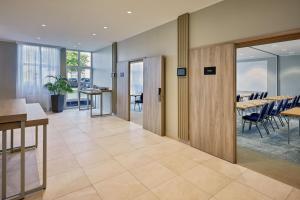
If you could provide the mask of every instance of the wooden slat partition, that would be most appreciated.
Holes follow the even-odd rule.
[[[117,110],[117,76],[114,76],[112,78],[112,112],[116,114]],[[112,73],[115,75],[116,75],[117,71],[117,44],[115,41],[112,45]]]
[[[225,160],[235,163],[236,161],[236,130],[235,101],[236,91],[235,52],[235,48],[233,44],[222,44],[195,49],[191,50],[190,55],[189,86],[190,103],[189,112],[189,119],[190,141],[192,146]],[[216,66],[216,75],[204,75],[204,67],[209,67],[211,66]]]
[[[130,97],[129,93],[130,87],[130,81],[129,66],[129,62],[127,61],[123,61],[125,62],[118,62],[117,65],[117,116],[125,120],[129,121],[130,117],[130,109],[129,111],[130,105]]]
[[[178,77],[178,137],[180,140],[187,141],[189,140],[189,129],[188,127],[189,115],[188,111],[189,107],[189,96],[188,92],[189,86],[188,75],[184,77]],[[189,15],[188,13],[178,17],[178,67],[185,67],[188,72],[189,66]]]

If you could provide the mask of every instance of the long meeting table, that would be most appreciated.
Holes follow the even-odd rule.
[[[48,120],[47,116],[39,104],[26,104],[25,99],[10,99],[6,100],[0,100],[0,131],[2,131],[2,193],[1,198],[2,200],[11,199],[23,199],[26,195],[46,188],[47,166],[47,130]],[[32,189],[25,191],[25,149],[26,151],[25,142],[25,127],[36,127],[36,136],[35,140],[37,145],[38,126],[43,126],[43,178],[42,185]],[[11,196],[7,197],[7,155],[8,151],[7,144],[7,130],[11,130],[11,145],[10,150],[18,149],[20,152],[20,192]],[[14,148],[13,143],[13,129],[21,129],[21,138],[20,147]]]
[[[282,112],[281,111],[281,115],[285,116],[287,117],[288,131],[288,143],[290,143],[290,120],[291,118],[295,118],[299,120],[299,137],[300,135],[300,107],[297,107],[293,108],[286,110]]]

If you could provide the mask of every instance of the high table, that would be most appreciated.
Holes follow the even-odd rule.
[[[25,122],[27,119],[27,115],[26,104],[25,99],[9,99],[5,100],[0,100],[0,107],[1,105],[0,114],[0,124],[1,126],[8,125],[12,123],[18,123],[21,129],[21,144],[20,148],[21,152],[20,167],[20,196],[23,197],[25,193]],[[7,165],[6,160],[7,162],[7,150],[6,152],[7,146],[6,142],[7,140],[7,131],[8,129],[0,129],[1,130],[2,130],[2,199],[6,199],[6,192],[7,176],[6,178]]]
[[[82,93],[87,95],[91,102],[90,109],[90,116],[93,117],[99,116],[103,116],[103,94],[106,93],[112,93],[112,90],[108,90],[94,89],[81,89],[83,90],[79,90],[79,98],[81,93]],[[97,96],[98,94],[100,98],[100,115],[94,115],[93,112],[93,96]],[[111,112],[107,115],[111,115],[112,113],[112,103],[110,104],[111,106],[110,110]],[[79,106],[79,110],[81,110],[80,107],[80,103]],[[111,99],[112,101],[112,97],[111,95]]]
[[[288,127],[288,145],[290,142],[290,118],[295,118],[299,119],[299,137],[300,135],[300,107],[294,107],[296,108],[289,109],[285,111],[281,112],[281,116],[282,115],[287,117]]]
[[[24,99],[12,99],[8,100],[1,100],[0,103],[1,107],[0,112],[0,131],[2,131],[2,200],[8,199],[23,199],[26,194],[29,194],[46,188],[46,176],[47,158],[47,130],[48,118],[39,104],[26,104]],[[37,127],[40,125],[44,126],[43,127],[43,181],[42,185],[30,190],[25,191],[25,132],[25,127]],[[12,197],[7,197],[6,193],[7,183],[7,176],[6,178],[7,168],[7,130],[19,129],[21,127],[21,146],[17,148],[21,151],[20,186],[20,193],[15,195]],[[10,149],[15,149],[12,145]],[[37,133],[36,135],[36,142],[37,140]],[[36,134],[38,129],[36,128]]]

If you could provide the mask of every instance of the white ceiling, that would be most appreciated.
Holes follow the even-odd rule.
[[[193,12],[214,4],[223,0],[0,0],[0,40],[4,40],[19,41],[52,45],[74,49],[89,50],[91,51],[99,49],[108,45],[115,41],[120,41],[173,20],[177,18],[178,16],[187,12]],[[132,11],[132,14],[128,14],[127,11]],[[47,27],[41,27],[43,23]],[[105,25],[109,29],[103,29]],[[93,32],[98,35],[92,36]]]
[[[253,59],[265,58],[274,57],[277,55],[279,56],[283,56],[300,55],[300,40],[293,40],[289,41],[282,42],[267,44],[263,45],[253,46],[253,48],[247,47],[243,48],[239,48],[237,51],[237,59],[238,61],[242,60]],[[259,51],[260,50],[266,51],[265,52]],[[266,52],[270,52],[268,53],[264,53]],[[255,49],[260,49],[258,50]],[[271,55],[274,54],[276,55]]]

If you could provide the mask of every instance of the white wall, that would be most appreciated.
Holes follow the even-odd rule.
[[[285,31],[292,29],[300,28],[300,11],[299,13],[300,4],[300,0],[226,0],[224,1],[204,9],[191,14],[190,21],[190,42],[191,48],[213,44],[221,43],[244,38]]]
[[[173,21],[164,25],[153,29],[118,43],[118,61],[123,61],[130,60],[138,58],[162,55],[166,56],[166,135],[173,138],[177,138],[178,133],[177,128],[178,113],[177,88],[177,79],[176,75],[177,61],[177,21]]]
[[[3,42],[0,41],[0,73],[1,71],[0,80],[0,99],[5,98],[15,98],[16,96],[16,85],[17,65],[17,43]]]
[[[93,84],[98,86],[101,87],[107,87],[111,89],[112,87],[112,79],[111,75],[112,71],[112,46],[108,46],[108,47],[102,49],[98,51],[93,52],[92,54],[93,76]],[[111,94],[107,93],[104,93],[103,98],[103,110],[104,114],[109,113],[110,113],[111,105]]]
[[[96,51],[92,53],[93,61],[93,84],[102,87],[107,87],[111,88],[112,86],[112,80],[111,76],[112,70],[112,46],[108,46],[108,47],[102,49],[98,51]]]
[[[283,95],[288,95],[293,96],[300,95],[300,55],[296,55],[292,56],[281,56],[279,59],[280,88],[280,94]]]

